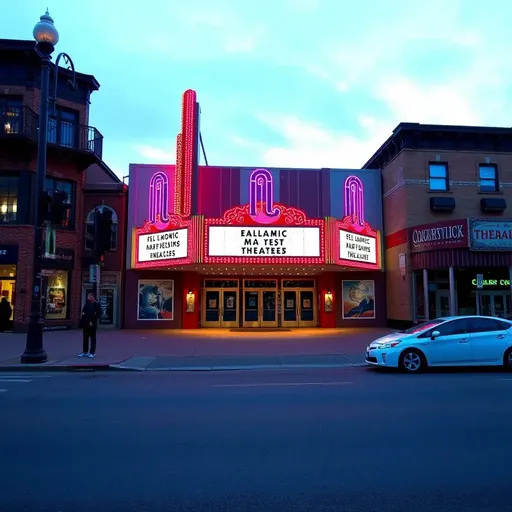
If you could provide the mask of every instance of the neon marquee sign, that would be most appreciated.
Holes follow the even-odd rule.
[[[274,181],[270,170],[258,168],[251,172],[249,179],[249,203],[242,206],[236,206],[226,211],[221,219],[205,219],[204,263],[259,264],[325,264],[325,221],[317,219],[307,219],[305,213],[299,209],[274,202]]]
[[[335,221],[335,230],[336,234],[334,259],[336,264],[350,267],[375,270],[380,270],[381,263],[380,233],[372,228],[365,219],[365,209],[364,186],[359,177],[351,175],[346,178],[343,186],[344,202],[344,217],[339,221]]]

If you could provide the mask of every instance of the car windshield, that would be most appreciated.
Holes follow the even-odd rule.
[[[401,333],[411,334],[415,334],[429,329],[435,327],[435,326],[445,322],[445,319],[436,319],[434,320],[428,321],[412,327],[406,330],[398,331]]]

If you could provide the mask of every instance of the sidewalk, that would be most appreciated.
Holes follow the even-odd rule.
[[[44,346],[48,356],[48,362],[37,365],[21,365],[19,359],[25,348],[25,334],[0,334],[0,371],[75,370],[105,370],[160,371],[164,370],[185,371],[208,371],[219,370],[318,367],[350,367],[364,364],[365,347],[372,340],[387,333],[390,329],[300,329],[284,332],[232,332],[228,330],[202,329],[185,331],[175,330],[123,330],[115,331],[99,330],[97,354],[95,359],[80,358],[76,355],[81,351],[81,331],[52,331],[44,333]]]

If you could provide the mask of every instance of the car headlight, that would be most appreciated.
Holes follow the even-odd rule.
[[[392,340],[394,341],[387,342],[383,344],[381,344],[377,347],[375,348],[381,349],[385,349],[394,348],[400,344],[402,340]]]

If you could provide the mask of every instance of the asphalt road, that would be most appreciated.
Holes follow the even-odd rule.
[[[177,512],[184,511],[341,512],[512,511],[512,375],[498,372],[441,372],[416,376],[382,373],[360,368],[355,369],[245,372],[58,373],[44,377],[0,374],[0,510],[8,512]]]

